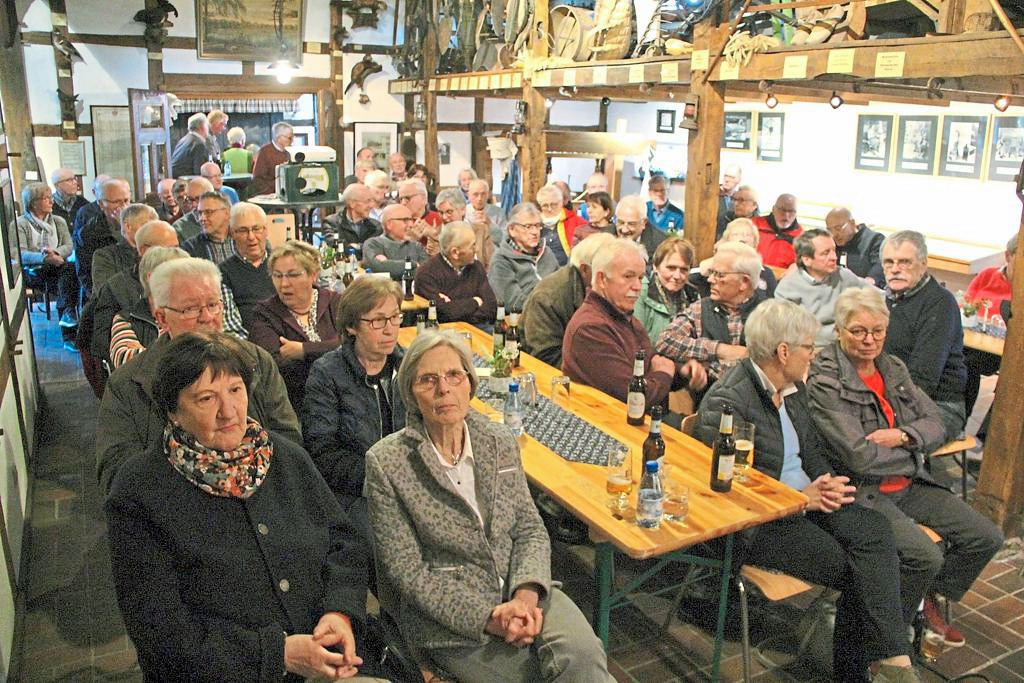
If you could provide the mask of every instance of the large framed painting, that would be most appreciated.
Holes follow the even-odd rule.
[[[891,158],[893,119],[891,115],[862,115],[858,115],[858,132],[855,159],[855,168],[861,170],[871,170],[888,172]]]
[[[934,174],[938,125],[938,116],[900,116],[895,167],[896,172],[929,175]]]
[[[783,158],[784,123],[785,117],[784,113],[772,113],[760,112],[758,116],[757,161],[764,161],[781,162]]]
[[[389,169],[387,156],[399,150],[398,145],[398,123],[381,123],[355,122],[353,126],[354,138],[352,164],[353,169],[355,162],[355,153],[366,146],[374,150],[374,162],[379,169]]]
[[[945,176],[977,179],[981,176],[988,117],[974,116],[944,116],[942,140],[939,165],[939,174]]]
[[[1008,116],[994,116],[993,121],[992,138],[990,147],[989,168],[988,178],[992,180],[1007,181],[1013,182],[1024,161],[1024,117]]]
[[[285,56],[298,66],[302,61],[302,29],[304,22],[305,0],[196,0],[196,12],[198,55],[200,59],[223,59],[249,61],[277,61]]]

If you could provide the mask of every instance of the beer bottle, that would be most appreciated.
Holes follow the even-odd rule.
[[[354,279],[353,267],[351,262],[346,260],[344,264],[344,272],[342,280],[343,285],[347,288],[349,286],[353,283]]]
[[[509,311],[508,320],[507,318],[508,326],[505,336],[505,340],[504,347],[506,356],[509,358],[509,364],[510,368],[518,368],[520,363],[520,355],[519,348],[520,340],[518,326],[518,314],[514,309]]]
[[[435,300],[431,299],[429,302],[426,328],[438,328],[439,326],[437,315],[437,306]]]
[[[414,277],[412,263],[411,259],[406,258],[404,266],[404,270],[401,278],[403,294],[404,301],[412,301],[414,297]]]
[[[661,434],[661,425],[663,414],[663,408],[660,406],[654,406],[651,411],[652,420],[650,430],[648,435],[642,446],[643,458],[644,462],[655,461],[659,461],[665,455],[665,443]]]
[[[497,304],[497,314],[496,321],[493,332],[493,345],[492,356],[496,356],[505,348],[505,336],[506,332],[505,325],[505,308],[503,302],[498,301]]]
[[[645,352],[641,348],[635,355],[633,376],[628,387],[627,404],[627,423],[631,425],[643,425],[644,417],[646,410],[646,381],[644,376],[645,372]]]
[[[735,445],[733,437],[733,409],[731,405],[725,403],[722,410],[719,432],[714,444],[711,466],[710,487],[717,492],[727,492],[731,490],[735,457]]]

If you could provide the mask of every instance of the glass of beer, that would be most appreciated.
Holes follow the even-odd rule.
[[[748,482],[747,472],[753,462],[755,435],[755,424],[747,422],[737,421],[734,425],[735,456],[734,475],[735,482],[744,483]]]
[[[621,512],[627,508],[629,496],[632,491],[631,452],[629,448],[622,446],[617,446],[609,451],[607,455],[606,490],[608,497],[608,504],[611,509]]]

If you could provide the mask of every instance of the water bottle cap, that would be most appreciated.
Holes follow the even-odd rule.
[[[517,393],[519,389],[519,384],[516,382],[510,382],[508,386],[508,389],[510,393]]]
[[[657,472],[660,464],[656,460],[652,460],[645,463],[645,468],[648,473],[652,473]]]

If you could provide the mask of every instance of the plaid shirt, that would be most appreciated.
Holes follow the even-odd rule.
[[[244,326],[239,310],[234,300],[233,292],[226,284],[222,282],[221,287],[221,295],[223,302],[223,331],[244,340],[248,338],[248,333]]]
[[[655,346],[656,353],[666,356],[681,364],[691,359],[698,360],[706,367],[710,381],[717,380],[732,363],[725,363],[717,357],[717,349],[720,341],[705,337],[701,316],[703,302],[713,303],[727,314],[727,326],[729,331],[731,344],[740,344],[744,323],[743,313],[739,307],[731,309],[723,304],[704,298],[696,301],[683,310],[672,320],[659,337]]]

